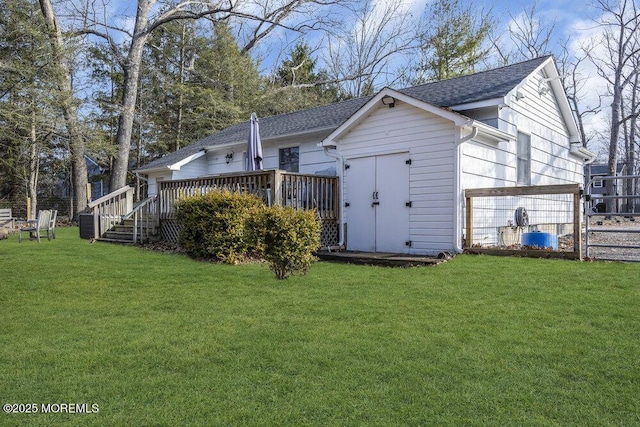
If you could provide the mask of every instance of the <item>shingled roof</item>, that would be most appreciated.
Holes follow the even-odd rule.
[[[455,110],[455,106],[504,97],[527,77],[548,60],[551,56],[545,56],[539,58],[473,74],[446,80],[434,82],[399,90],[400,92],[424,102],[443,107],[448,107]]]
[[[441,107],[455,110],[455,106],[504,97],[528,76],[546,62],[551,56],[546,56],[503,67],[456,78],[424,84],[399,90],[399,92],[424,102]],[[372,97],[364,97],[344,101],[324,106],[302,110],[290,113],[267,117],[260,119],[260,136],[264,140],[325,130],[330,133],[362,107]],[[138,169],[137,173],[166,168],[208,147],[246,142],[249,132],[249,120],[226,128],[177,151],[166,155]]]

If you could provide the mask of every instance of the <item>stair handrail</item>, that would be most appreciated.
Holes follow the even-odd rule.
[[[131,186],[126,185],[125,186],[121,188],[99,198],[93,201],[88,203],[87,206],[89,209],[93,209],[96,205],[102,204],[112,199],[113,199],[123,193],[125,193],[130,190],[131,190]]]
[[[148,204],[153,202],[157,199],[157,195],[153,195],[143,200],[136,205],[132,210],[122,217],[123,221],[124,220],[131,218],[134,214],[138,212],[142,209]]]
[[[139,234],[142,239],[143,236],[143,231],[146,227],[148,231],[151,220],[149,216],[153,215],[152,219],[154,226],[158,226],[158,218],[156,205],[157,195],[153,195],[148,197],[142,201],[133,209],[122,218],[123,221],[132,217],[134,222],[133,231],[133,244],[137,243]]]
[[[120,222],[123,214],[131,210],[133,206],[133,190],[130,186],[127,185],[95,200],[87,204],[87,209],[94,214],[94,238],[99,238],[113,225],[114,221]]]

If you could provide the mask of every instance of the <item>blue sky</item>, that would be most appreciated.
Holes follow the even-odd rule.
[[[593,20],[599,18],[596,9],[590,6],[593,0],[582,1],[574,0],[537,0],[536,5],[537,15],[546,26],[555,24],[553,49],[558,51],[556,43],[571,36],[572,48],[577,50],[598,32]],[[470,4],[477,9],[491,9],[498,22],[494,30],[496,34],[503,34],[503,42],[508,42],[507,32],[512,19],[518,19],[525,9],[530,9],[535,2],[531,0],[492,1],[488,0],[458,0],[463,4]],[[260,58],[263,73],[272,70],[277,60],[273,52],[282,52],[282,45],[294,45],[297,36],[281,31],[275,31],[273,35],[266,39],[254,50],[253,55]],[[108,14],[116,26],[122,25],[132,28],[135,17],[136,1],[112,0],[108,5]],[[595,69],[585,64],[584,75],[592,79],[589,85],[590,89],[586,102],[592,104],[597,102],[598,92],[604,92],[604,84],[597,76]],[[422,18],[426,6],[432,0],[403,0],[405,8],[411,11],[414,17]],[[605,112],[589,119],[588,126],[593,129],[606,127]],[[308,35],[304,37],[312,47],[318,47],[317,56],[321,57],[323,44],[318,35]],[[375,4],[384,5],[397,0],[372,0]]]

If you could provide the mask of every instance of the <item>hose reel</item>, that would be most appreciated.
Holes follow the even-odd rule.
[[[525,208],[523,207],[518,207],[515,212],[515,223],[516,225],[521,227],[528,226],[529,224],[529,219],[528,214]]]

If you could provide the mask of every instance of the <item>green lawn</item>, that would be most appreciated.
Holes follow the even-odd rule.
[[[38,414],[0,413],[0,425],[323,425],[482,425],[623,426],[640,425],[640,264],[598,263],[475,256],[461,256],[435,267],[401,269],[317,262],[306,275],[279,282],[265,265],[226,266],[193,261],[186,257],[78,239],[78,228],[61,228],[55,241],[17,243],[17,235],[0,242],[0,404],[35,404]],[[63,403],[97,405],[98,413],[41,413],[43,405]]]

